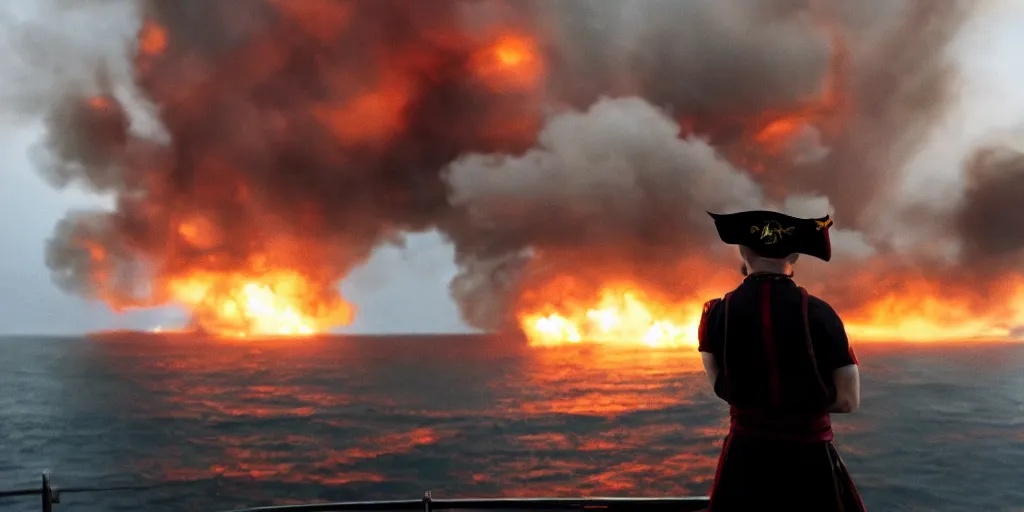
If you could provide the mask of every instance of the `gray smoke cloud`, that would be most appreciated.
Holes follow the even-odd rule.
[[[685,2],[669,0],[518,2],[491,0],[398,1],[142,0],[129,4],[144,22],[127,72],[78,73],[91,87],[47,88],[46,136],[39,149],[40,170],[57,186],[78,183],[117,195],[116,212],[75,213],[60,223],[48,248],[48,263],[62,288],[117,304],[151,305],[167,299],[167,280],[191,272],[294,267],[320,283],[322,296],[338,301],[335,284],[380,245],[397,242],[405,232],[438,229],[454,243],[460,272],[450,287],[468,323],[480,328],[505,328],[533,289],[558,276],[571,276],[584,296],[608,276],[628,277],[667,297],[695,297],[708,277],[723,276],[722,253],[705,212],[769,207],[806,215],[835,214],[838,267],[895,275],[915,264],[880,267],[875,263],[894,251],[875,230],[877,205],[900,202],[891,192],[908,162],[953,102],[957,76],[945,50],[971,13],[973,2],[953,0],[800,0]],[[1017,243],[982,235],[979,225],[1011,195],[1012,169],[1001,163],[992,174],[968,168],[974,178],[963,207],[942,220],[938,230],[961,234],[971,254],[1017,250]],[[495,71],[488,49],[510,35],[537,47],[511,59],[511,71]],[[61,60],[76,60],[74,46],[62,44]],[[850,308],[869,299],[847,290]],[[838,270],[814,270],[809,277],[822,280]]]
[[[1017,256],[1016,265],[1021,263],[1019,256],[1024,246],[1024,215],[1017,211],[1024,196],[1024,152],[1008,147],[986,147],[975,152],[966,163],[965,168],[967,181],[964,198],[957,217],[960,234],[964,244],[965,260],[989,260]]]
[[[552,8],[556,20],[570,20],[557,42],[566,46],[551,83],[573,101],[574,111],[549,116],[534,149],[522,154],[479,154],[462,157],[447,168],[451,202],[464,208],[479,230],[455,240],[464,267],[452,290],[462,304],[473,304],[471,322],[495,329],[510,321],[497,313],[516,310],[507,304],[556,276],[575,276],[582,296],[593,295],[607,276],[624,276],[668,297],[698,297],[701,278],[720,275],[705,263],[714,259],[716,238],[703,210],[729,211],[765,207],[809,217],[833,212],[838,222],[832,236],[838,261],[829,268],[811,268],[810,287],[833,291],[845,306],[854,308],[874,298],[859,289],[826,285],[846,273],[860,271],[897,281],[925,276],[916,269],[936,267],[931,261],[901,257],[872,231],[874,206],[899,202],[892,194],[905,166],[953,102],[957,76],[944,51],[970,14],[965,2],[767,2],[752,10],[747,2],[691,2],[641,2],[619,7],[597,2]],[[766,148],[760,138],[773,119],[796,112],[782,146]],[[532,265],[525,265],[520,257],[494,280],[493,266],[480,264],[503,254],[519,254],[532,247]],[[764,170],[749,167],[749,161],[768,162]],[[943,269],[942,279],[952,279],[957,270]],[[610,91],[632,97],[601,98]],[[949,222],[934,229],[949,231]]]
[[[702,235],[710,234],[705,209],[720,211],[750,209],[765,206],[761,190],[748,175],[725,160],[704,140],[679,137],[680,126],[663,112],[640,98],[600,99],[585,112],[570,112],[553,116],[538,135],[537,147],[519,155],[466,155],[449,166],[447,175],[453,206],[464,208],[473,223],[503,232],[512,249],[524,245],[577,247],[585,251],[595,246],[634,244],[646,238],[652,245],[668,245],[691,251],[695,242],[703,242],[679,227],[703,226]]]
[[[658,282],[663,264],[702,250],[714,235],[705,210],[730,211],[765,207],[765,201],[757,184],[748,175],[729,164],[705,140],[679,138],[679,125],[665,113],[640,98],[601,99],[584,112],[566,112],[552,117],[538,136],[538,146],[520,155],[467,155],[453,162],[446,171],[452,205],[464,211],[474,229],[458,231],[455,240],[461,271],[451,288],[469,321],[475,326],[493,329],[506,328],[523,280],[543,281],[561,275],[584,275],[594,272],[595,283],[610,264],[616,267],[611,275],[648,274],[644,281]],[[527,266],[529,248],[541,252],[532,256],[560,263]]]

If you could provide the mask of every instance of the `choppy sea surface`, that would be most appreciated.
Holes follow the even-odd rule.
[[[179,337],[125,337],[120,339],[48,338],[0,338],[0,489],[36,486],[43,469],[61,486],[156,485],[146,490],[65,495],[57,511],[213,511],[250,506],[332,500],[419,498],[428,489],[437,497],[557,495],[665,496],[707,494],[727,424],[727,406],[710,393],[694,352],[579,346],[540,350],[495,337],[378,337],[228,342]],[[858,347],[863,375],[863,405],[858,414],[833,416],[839,448],[871,511],[1024,511],[1024,345],[951,344],[922,346],[865,344]],[[39,511],[38,498],[0,501],[4,511]]]

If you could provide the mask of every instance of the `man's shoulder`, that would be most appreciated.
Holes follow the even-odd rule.
[[[817,309],[832,311],[835,311],[830,304],[825,300],[812,294],[808,293],[807,296],[808,306]]]
[[[713,336],[709,337],[709,330],[719,327],[725,316],[718,314],[722,309],[723,298],[715,298],[705,302],[702,311],[698,328],[698,349],[702,352],[713,352],[716,341],[711,341],[717,337]]]
[[[829,302],[814,295],[808,294],[807,297],[807,312],[810,317],[824,319],[835,319],[841,321],[839,315]]]
[[[724,310],[723,306],[733,292],[729,292],[722,296],[710,299],[705,302],[702,309],[702,318],[706,318],[710,316],[718,313]]]
[[[702,311],[703,311],[702,315],[707,315],[717,306],[723,302],[723,298],[719,297],[715,298],[709,300],[704,303]]]

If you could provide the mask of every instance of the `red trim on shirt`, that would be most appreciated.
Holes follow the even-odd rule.
[[[807,414],[787,414],[773,413],[757,410],[744,410],[734,407],[730,407],[730,432],[740,435],[765,439],[807,442],[815,442],[832,441],[834,437],[830,415],[826,412]]]
[[[765,357],[765,361],[768,368],[769,378],[769,387],[771,404],[776,407],[780,406],[781,398],[780,382],[774,334],[772,321],[771,300],[771,281],[766,281],[762,283],[761,292],[761,309],[762,339]]]

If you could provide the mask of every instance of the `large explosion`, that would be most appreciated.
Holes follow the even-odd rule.
[[[951,0],[588,1],[504,0],[141,0],[133,4],[142,22],[132,43],[130,80],[97,68],[96,79],[63,89],[48,111],[39,169],[57,187],[77,182],[117,198],[114,211],[73,212],[58,224],[46,257],[60,287],[121,309],[176,303],[192,308],[195,327],[222,334],[305,334],[349,323],[356,311],[340,296],[338,283],[381,244],[398,242],[405,233],[437,230],[453,243],[460,271],[450,287],[468,325],[487,330],[521,329],[534,344],[592,341],[635,341],[655,346],[692,345],[701,303],[735,285],[739,260],[716,239],[706,212],[766,207],[806,216],[835,212],[833,264],[801,263],[800,282],[835,305],[859,339],[1007,337],[1024,325],[1024,279],[1019,271],[1024,238],[1024,216],[1010,214],[1024,195],[1024,156],[1007,147],[981,149],[963,165],[964,190],[911,200],[900,195],[907,164],[954,101],[955,70],[945,51],[971,13],[972,2]]]

